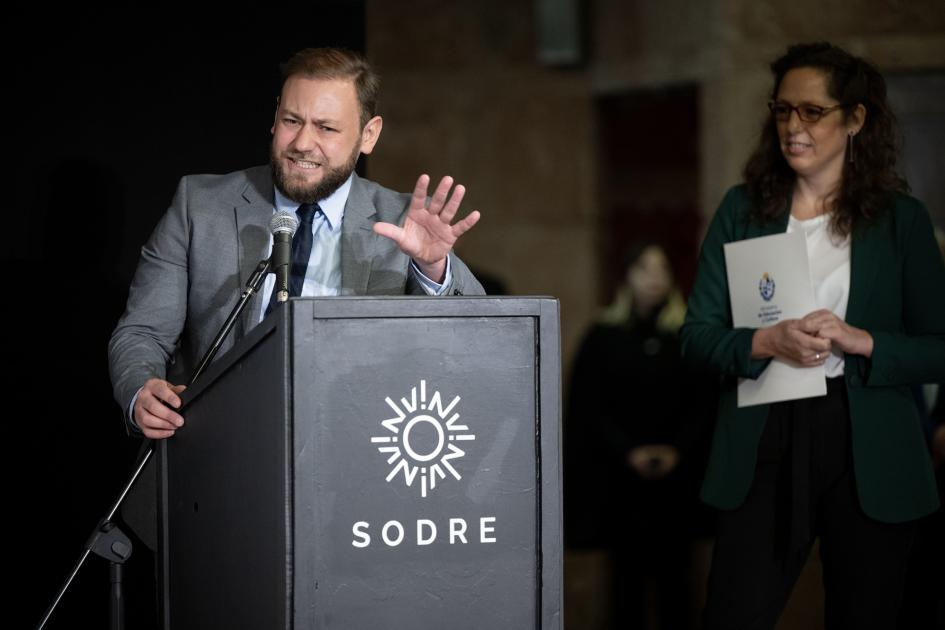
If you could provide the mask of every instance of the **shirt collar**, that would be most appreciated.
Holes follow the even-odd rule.
[[[327,197],[318,201],[318,205],[329,224],[330,229],[334,231],[340,227],[344,214],[344,210],[350,191],[353,178],[353,173],[336,191]],[[284,211],[295,213],[300,204],[286,197],[278,188],[274,186],[275,196],[275,212]]]

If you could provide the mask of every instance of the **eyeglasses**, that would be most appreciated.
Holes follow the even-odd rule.
[[[768,107],[775,119],[781,122],[785,122],[789,120],[792,112],[796,111],[800,120],[804,122],[813,123],[818,122],[822,117],[831,112],[843,108],[844,104],[840,104],[829,107],[824,107],[808,104],[803,104],[796,106],[780,101],[769,101]]]

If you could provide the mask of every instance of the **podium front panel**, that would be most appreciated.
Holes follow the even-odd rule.
[[[537,516],[539,510],[536,399],[536,318],[526,317],[415,317],[303,318],[296,316],[295,335],[307,338],[295,360],[295,560],[300,569],[294,580],[297,626],[327,628],[536,628],[539,565]]]
[[[548,629],[561,627],[560,373],[557,302],[540,298],[335,298],[294,300],[253,329],[184,394],[186,427],[159,448],[161,510],[158,524],[164,628],[425,629]]]

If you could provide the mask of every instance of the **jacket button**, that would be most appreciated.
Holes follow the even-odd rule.
[[[848,383],[853,386],[859,386],[861,383],[859,376],[855,374],[851,374],[848,379]]]

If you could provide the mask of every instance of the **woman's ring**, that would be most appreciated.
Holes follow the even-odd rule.
[[[818,360],[820,360],[821,355],[818,353],[815,354],[815,359]]]

